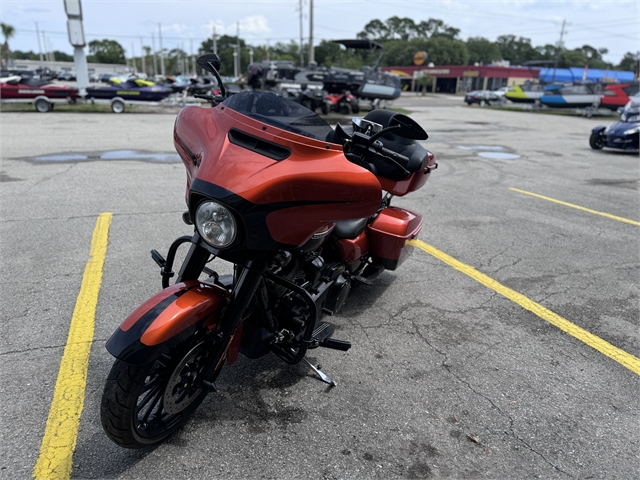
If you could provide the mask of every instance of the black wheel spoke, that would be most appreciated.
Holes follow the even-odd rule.
[[[156,384],[154,388],[149,391],[148,392],[142,400],[142,401],[138,402],[138,410],[139,412],[143,410],[150,400],[157,395],[157,394],[162,392],[162,385],[158,384]]]

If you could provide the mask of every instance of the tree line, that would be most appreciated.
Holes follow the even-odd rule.
[[[487,64],[497,61],[507,61],[512,65],[520,65],[532,61],[556,61],[559,68],[587,66],[593,68],[637,71],[638,62],[634,53],[628,51],[617,65],[604,61],[603,56],[608,53],[607,49],[587,45],[570,50],[562,49],[550,44],[534,46],[529,38],[513,35],[501,35],[494,41],[481,37],[473,37],[463,40],[459,38],[460,30],[446,24],[437,18],[416,22],[412,19],[393,16],[384,21],[375,19],[366,24],[363,30],[357,34],[357,38],[375,41],[384,47],[379,66],[408,66],[413,64],[413,55],[420,50],[428,53],[428,62],[437,65],[464,65]],[[232,75],[234,71],[234,48],[239,44],[240,73],[245,72],[250,61],[275,60],[288,60],[298,64],[301,57],[307,62],[308,45],[301,45],[293,40],[288,43],[280,42],[273,45],[251,45],[241,38],[224,34],[217,39],[216,45],[221,61],[223,75]],[[332,41],[323,40],[314,49],[315,60],[319,65],[330,67],[335,65],[358,69],[371,64],[377,59],[379,53],[366,51],[348,51]],[[105,39],[89,41],[88,62],[120,64],[126,64],[125,50],[116,40]],[[190,54],[178,48],[161,51],[165,61],[165,71],[169,74],[183,73],[188,69]],[[132,60],[141,68],[144,63],[147,73],[159,73],[151,47],[145,46],[143,54]],[[4,24],[2,30],[5,36],[2,59],[9,56],[8,40],[14,33],[13,28]],[[37,60],[40,56],[32,52],[11,51],[11,58]],[[199,54],[213,51],[213,39],[209,38],[201,42]],[[55,51],[55,59],[71,61],[71,55]]]

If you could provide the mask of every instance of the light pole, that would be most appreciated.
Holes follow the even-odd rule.
[[[67,25],[70,44],[74,47],[74,59],[76,70],[76,77],[79,89],[78,95],[83,98],[87,95],[86,89],[89,85],[88,68],[84,48],[86,44],[83,28],[81,2],[80,0],[65,0],[65,10],[68,18]]]

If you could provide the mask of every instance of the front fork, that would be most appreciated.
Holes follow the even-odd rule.
[[[203,379],[212,379],[222,362],[235,332],[242,321],[246,309],[259,287],[267,268],[269,257],[268,252],[257,252],[251,258],[243,258],[241,271],[233,283],[231,302],[223,313],[220,324],[216,333],[213,347],[214,351],[209,364],[203,373]],[[173,276],[172,267],[177,248],[184,243],[191,242],[191,246],[178,275],[176,282],[183,282],[191,280],[198,280],[203,271],[209,274],[214,273],[205,267],[211,253],[206,247],[202,245],[203,241],[196,232],[193,237],[186,236],[178,238],[171,246],[166,259],[163,263],[158,261],[157,257],[164,261],[158,253],[152,250],[152,257],[161,267],[163,288],[168,287],[169,278]]]

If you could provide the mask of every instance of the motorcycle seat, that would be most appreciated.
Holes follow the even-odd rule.
[[[336,222],[334,233],[337,238],[354,238],[361,234],[365,229],[367,225],[368,218],[366,216],[365,218],[355,219]]]

